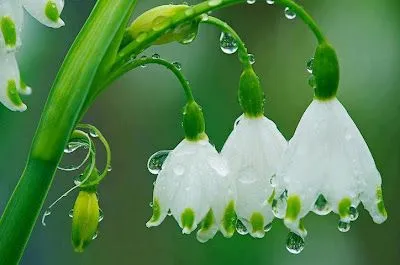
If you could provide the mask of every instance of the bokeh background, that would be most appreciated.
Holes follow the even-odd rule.
[[[304,0],[299,2],[305,6],[318,22],[337,50],[341,65],[341,83],[338,97],[346,107],[366,139],[382,174],[385,201],[389,215],[387,222],[381,225],[374,224],[366,211],[360,206],[360,216],[347,234],[337,231],[337,215],[321,217],[309,213],[305,221],[309,233],[304,251],[298,255],[289,254],[285,248],[287,231],[280,220],[275,220],[272,229],[264,239],[258,240],[237,235],[228,240],[219,235],[207,244],[198,243],[193,235],[184,237],[174,220],[168,217],[160,227],[148,230],[144,224],[151,215],[150,206],[154,177],[145,169],[148,156],[161,149],[171,149],[184,137],[181,125],[181,109],[184,103],[184,95],[178,81],[162,67],[151,66],[131,72],[113,84],[98,100],[84,119],[97,126],[109,140],[113,151],[113,169],[100,188],[100,201],[105,217],[100,226],[99,236],[83,254],[74,254],[70,242],[71,219],[67,216],[75,198],[75,193],[63,201],[46,220],[46,228],[38,221],[21,263],[25,265],[76,264],[204,265],[275,264],[339,264],[343,265],[364,264],[400,264],[400,210],[399,206],[400,148],[400,66],[400,2],[396,0]],[[299,19],[289,20],[284,17],[282,7],[270,7],[263,0],[253,5],[242,5],[223,10],[214,14],[228,21],[241,35],[256,58],[255,68],[260,76],[267,96],[266,113],[276,123],[287,139],[291,137],[302,114],[312,99],[312,92],[307,83],[306,62],[312,55],[316,45],[314,37]],[[18,55],[22,74],[26,82],[34,88],[34,94],[25,100],[30,110],[22,114],[12,113],[0,105],[0,211],[2,211],[22,171],[39,117],[52,83],[66,53],[93,6],[94,0],[69,0],[62,15],[67,26],[56,31],[44,27],[27,15],[23,34],[24,44]],[[236,97],[240,68],[236,57],[223,54],[219,47],[220,31],[203,24],[196,40],[189,46],[174,44],[149,49],[145,54],[159,53],[163,58],[181,63],[185,74],[190,81],[199,103],[203,106],[207,124],[207,133],[219,151],[241,112]],[[72,184],[72,176],[59,171],[45,205],[47,206]],[[154,6],[172,2],[163,0],[142,1],[138,3],[134,16]],[[187,1],[192,4],[200,1]]]

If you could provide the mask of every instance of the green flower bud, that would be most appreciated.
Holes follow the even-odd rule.
[[[185,133],[185,138],[188,140],[195,141],[203,139],[206,137],[205,132],[205,123],[203,113],[201,108],[195,101],[191,101],[186,104],[184,108],[183,117],[183,125]]]
[[[251,67],[247,67],[243,72],[240,78],[239,89],[239,102],[245,114],[249,117],[258,117],[263,115],[264,111],[264,94],[262,90],[259,78]]]
[[[315,98],[322,100],[329,99],[335,97],[338,89],[339,81],[339,65],[337,56],[335,51],[333,47],[327,43],[323,43],[318,46],[315,53],[313,65],[313,74],[315,77],[316,86],[315,89]]]
[[[122,42],[122,46],[125,46],[129,43],[135,40],[140,42],[149,32],[165,30],[173,23],[173,18],[177,13],[185,11],[192,7],[185,5],[164,5],[153,8],[147,11],[134,20],[130,27],[127,28],[124,38]],[[198,32],[199,18],[194,19],[194,20],[179,26],[169,31],[156,40],[153,44],[159,45],[177,41],[183,44],[187,44],[194,40]]]
[[[88,246],[95,236],[97,232],[99,220],[99,207],[97,195],[95,190],[81,190],[76,200],[73,211],[72,228],[72,242],[75,252],[83,252],[86,247]]]

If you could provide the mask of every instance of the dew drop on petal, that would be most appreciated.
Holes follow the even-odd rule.
[[[222,32],[220,38],[220,47],[223,52],[227,54],[231,54],[235,53],[238,49],[238,45],[236,41],[232,36],[232,35],[226,32]]]
[[[287,19],[291,20],[295,18],[296,18],[296,13],[288,7],[286,7],[284,12]]]
[[[99,210],[99,218],[98,222],[99,222],[103,221],[104,217],[104,213],[100,208]]]
[[[162,167],[163,164],[171,151],[169,150],[162,150],[153,154],[149,159],[147,163],[147,167],[150,173],[153,174],[157,174],[161,171]]]
[[[307,62],[306,67],[307,73],[308,71],[311,75],[313,72],[314,62],[314,58],[312,58]]]
[[[331,210],[329,205],[325,197],[321,194],[320,194],[315,202],[313,212],[319,215],[325,215],[329,214]]]
[[[219,175],[224,177],[228,175],[228,168],[224,161],[217,157],[212,156],[207,159],[208,163],[212,169],[213,168]]]
[[[245,235],[249,233],[246,227],[240,219],[237,219],[235,227],[238,234],[243,235]]]
[[[288,235],[286,245],[287,250],[291,253],[294,254],[298,254],[304,249],[305,243],[304,239],[300,236],[292,232],[291,231]]]
[[[41,221],[43,226],[46,226],[46,218],[52,214],[52,213],[48,208],[44,213],[42,217],[42,220]]]
[[[341,232],[348,232],[350,229],[350,223],[341,221],[339,221],[338,226],[338,230]]]
[[[357,219],[359,215],[357,208],[353,206],[352,205],[349,209],[349,213],[350,221],[354,221],[357,220]]]
[[[171,210],[168,210],[168,211],[167,215],[170,216],[172,216],[172,214]]]
[[[266,3],[270,5],[273,5],[275,2],[275,0],[266,0]]]
[[[185,168],[181,165],[177,165],[173,168],[173,172],[177,175],[180,176],[184,174],[185,170]]]

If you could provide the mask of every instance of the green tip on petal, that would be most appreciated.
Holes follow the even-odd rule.
[[[384,203],[383,199],[382,188],[380,187],[378,187],[376,192],[377,200],[377,204],[378,210],[381,215],[385,217],[387,217],[387,212]]]
[[[251,217],[250,220],[250,222],[252,226],[252,234],[257,234],[261,232],[263,236],[264,232],[264,218],[262,214],[258,212],[254,212]]]
[[[346,197],[347,198],[344,198],[339,202],[338,209],[339,216],[342,218],[349,216],[350,212],[351,203],[351,199]]]
[[[15,47],[17,43],[17,33],[15,24],[11,17],[7,16],[5,16],[0,19],[0,28],[3,35],[6,46],[11,47]]]
[[[149,223],[153,223],[157,222],[160,218],[161,214],[161,210],[160,205],[158,199],[155,198],[153,201],[153,205],[152,206],[153,210],[153,214],[149,222]]]
[[[23,103],[21,99],[17,90],[16,80],[9,80],[7,84],[7,95],[10,100],[15,106],[20,107],[24,104]]]
[[[195,217],[195,215],[194,211],[190,208],[186,208],[181,215],[181,221],[183,229],[183,233],[185,234],[189,234],[193,229]]]
[[[201,230],[204,232],[208,231],[215,223],[215,220],[214,215],[212,209],[210,209],[207,214],[205,218],[203,220],[201,226]]]
[[[56,3],[52,1],[48,1],[45,7],[45,14],[48,19],[54,22],[57,22],[60,17],[60,14],[57,7]]]
[[[224,235],[225,237],[229,237],[233,236],[234,232],[235,232],[235,228],[237,217],[235,210],[235,202],[231,200],[225,209],[223,218],[222,223],[223,228],[225,231],[224,230]]]
[[[286,211],[285,220],[294,221],[297,219],[301,209],[301,201],[299,196],[295,195],[292,195],[288,198],[287,203],[287,207]]]

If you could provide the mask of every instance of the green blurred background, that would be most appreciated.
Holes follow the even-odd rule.
[[[400,215],[398,196],[400,169],[400,87],[400,2],[396,0],[299,0],[313,15],[337,50],[341,65],[341,80],[339,97],[365,137],[382,175],[385,200],[389,215],[387,222],[381,225],[374,224],[366,211],[360,206],[360,216],[347,234],[337,231],[337,216],[332,215],[321,217],[309,213],[305,221],[309,233],[304,251],[298,255],[290,255],[285,248],[287,230],[279,220],[275,220],[272,229],[264,239],[259,240],[235,235],[232,239],[225,239],[220,235],[206,244],[197,243],[194,235],[184,237],[174,220],[168,217],[159,228],[147,229],[144,224],[151,215],[150,206],[154,177],[145,169],[148,156],[161,149],[172,149],[183,137],[181,125],[181,109],[184,103],[184,95],[177,80],[162,67],[151,66],[131,72],[112,85],[98,100],[84,119],[97,126],[109,140],[113,151],[113,170],[100,188],[100,203],[106,217],[100,226],[99,236],[83,254],[73,253],[70,243],[71,219],[67,216],[75,198],[75,194],[62,201],[47,220],[47,227],[37,223],[21,263],[26,265],[69,264],[122,264],[159,265],[286,264],[400,264]],[[299,19],[291,21],[284,18],[282,7],[270,7],[263,0],[256,4],[232,7],[214,14],[228,21],[241,35],[256,58],[255,68],[260,76],[267,96],[266,113],[276,123],[287,139],[291,137],[302,114],[312,99],[312,92],[307,83],[306,61],[312,56],[316,43],[314,37]],[[0,211],[2,211],[23,169],[34,132],[50,87],[67,51],[94,4],[94,0],[69,1],[66,5],[62,16],[67,26],[57,31],[46,28],[27,15],[23,34],[24,44],[18,55],[21,71],[26,82],[34,88],[34,94],[25,100],[30,110],[22,114],[10,112],[0,105]],[[180,62],[205,113],[208,134],[219,151],[241,112],[236,97],[240,66],[236,57],[223,54],[219,47],[219,31],[204,24],[195,42],[188,46],[173,44],[161,47],[153,47],[144,54],[150,56],[156,52],[168,60]],[[72,184],[72,175],[58,172],[45,205],[47,206]],[[161,0],[139,1],[134,16],[154,6],[171,2]],[[192,4],[200,1],[187,1]]]

